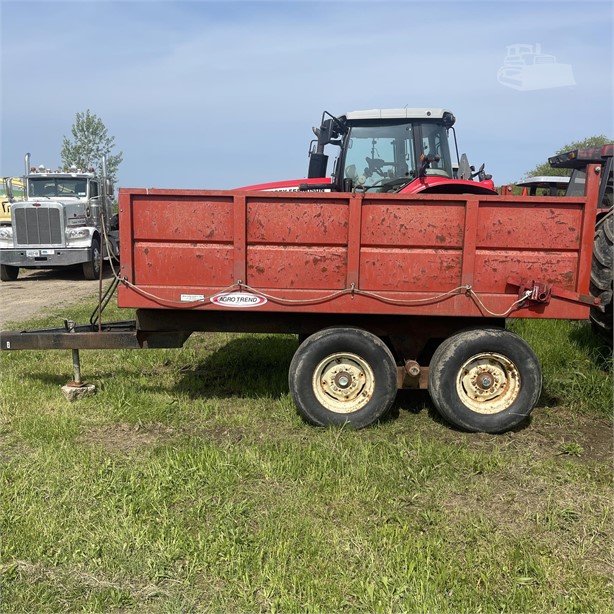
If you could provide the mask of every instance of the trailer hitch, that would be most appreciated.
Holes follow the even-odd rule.
[[[538,303],[549,304],[552,296],[552,285],[538,281],[523,281],[519,288],[519,297],[524,296],[527,301]]]
[[[600,304],[600,299],[594,297],[586,294],[582,294],[561,288],[555,286],[538,280],[524,280],[515,277],[511,277],[506,280],[508,284],[519,288],[518,293],[519,298],[525,298],[525,301],[534,303],[549,304],[552,297],[563,299],[572,302],[592,306],[596,306]]]

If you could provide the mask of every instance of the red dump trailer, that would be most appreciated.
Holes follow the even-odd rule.
[[[392,405],[398,388],[427,388],[437,409],[450,423],[470,431],[505,432],[527,418],[540,397],[541,368],[530,346],[504,327],[506,318],[543,318],[586,319],[595,300],[588,294],[599,181],[599,165],[588,169],[585,196],[573,197],[502,196],[466,194],[424,195],[318,192],[267,192],[143,189],[119,190],[120,264],[117,270],[119,307],[136,308],[135,323],[90,324],[67,332],[2,333],[2,349],[149,347],[180,347],[193,331],[296,333],[301,341],[289,368],[289,388],[299,412],[308,421],[317,425],[347,424],[359,428],[379,420]]]

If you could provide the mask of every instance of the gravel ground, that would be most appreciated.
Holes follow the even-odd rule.
[[[98,281],[87,281],[83,279],[81,266],[56,269],[21,269],[18,279],[12,282],[0,282],[0,330],[6,329],[6,322],[20,322],[74,303],[88,297],[92,297],[92,309],[95,305],[98,293]],[[106,287],[111,276],[109,269],[105,266],[104,275],[104,287]],[[57,325],[61,326],[63,322],[59,321]]]

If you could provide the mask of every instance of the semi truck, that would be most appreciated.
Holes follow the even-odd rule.
[[[74,167],[61,171],[53,171],[42,166],[38,168],[31,166],[29,152],[25,157],[25,173],[23,179],[23,200],[11,203],[10,223],[0,226],[0,280],[5,282],[17,280],[20,268],[48,268],[81,265],[85,279],[98,279],[102,260],[117,256],[119,252],[117,218],[113,217],[112,206],[113,186],[104,169],[102,176],[96,175],[93,168],[84,170]],[[103,228],[107,224],[106,241],[102,242]],[[9,185],[9,195],[12,191],[12,181]]]
[[[311,425],[365,427],[382,418],[393,404],[398,388],[428,389],[435,407],[449,423],[463,430],[497,433],[513,429],[526,420],[539,400],[542,379],[539,361],[527,343],[504,326],[509,318],[588,319],[590,308],[600,303],[589,292],[601,164],[587,164],[583,194],[562,197],[481,193],[390,193],[359,187],[350,191],[181,190],[128,188],[119,189],[120,266],[113,266],[119,307],[137,310],[135,320],[103,323],[101,313],[115,289],[110,286],[88,324],[65,323],[64,327],[42,331],[7,331],[0,333],[1,350],[63,349],[72,350],[75,386],[82,386],[78,351],[92,349],[181,347],[193,332],[214,331],[299,334],[300,343],[289,366],[289,390],[300,415]]]

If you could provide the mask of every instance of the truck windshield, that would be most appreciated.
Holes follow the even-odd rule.
[[[432,162],[426,172],[427,175],[439,175],[452,178],[452,167],[446,129],[437,123],[429,122],[407,122],[399,123],[398,121],[387,124],[352,126],[347,136],[347,146],[344,163],[344,178],[352,179],[355,185],[362,185],[364,189],[371,189],[375,191],[387,191],[395,187],[400,187],[418,176],[420,161],[416,162],[416,156],[426,155],[439,156],[440,161]]]
[[[69,196],[73,197],[86,195],[87,183],[86,179],[65,178],[57,177],[38,177],[28,179],[28,192],[30,197],[64,197]]]

